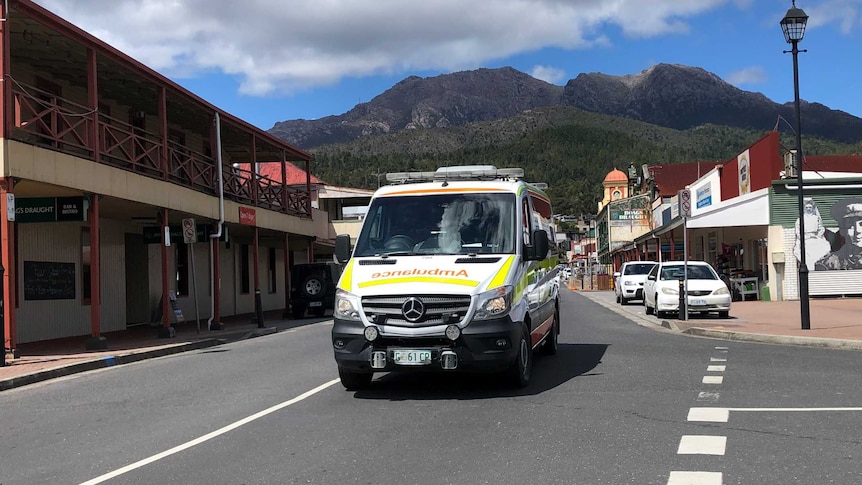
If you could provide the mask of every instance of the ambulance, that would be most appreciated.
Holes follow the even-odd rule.
[[[378,189],[372,198],[360,232],[352,249],[349,235],[339,235],[336,239],[335,258],[345,266],[337,286],[331,338],[341,383],[348,391],[369,387],[375,372],[491,372],[500,374],[515,388],[528,385],[531,375],[534,351],[556,354],[560,329],[558,262],[553,234],[551,204],[541,185],[523,182],[523,169],[482,166],[443,167],[434,172],[387,173],[388,184]]]

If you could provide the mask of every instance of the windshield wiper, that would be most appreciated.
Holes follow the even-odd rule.
[[[392,251],[390,252],[379,253],[375,254],[375,256],[376,257],[386,258],[390,256],[409,256],[417,254],[411,251]]]

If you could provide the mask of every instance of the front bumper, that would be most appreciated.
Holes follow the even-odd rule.
[[[627,299],[643,299],[643,285],[639,286],[622,286],[622,296]]]
[[[389,337],[383,334],[373,343],[367,341],[362,334],[365,328],[362,322],[335,319],[332,331],[332,341],[335,359],[339,366],[355,371],[370,372],[411,372],[437,370],[442,370],[441,354],[445,351],[453,351],[457,356],[458,363],[456,371],[492,372],[504,369],[513,363],[517,358],[517,343],[520,337],[521,325],[512,321],[509,317],[499,319],[473,322],[462,329],[461,336],[454,342],[444,337],[442,329],[439,336],[405,337]],[[395,349],[419,349],[431,351],[431,362],[425,365],[398,365],[393,362],[391,352]],[[385,368],[372,368],[371,361],[373,352],[382,351],[386,353]],[[500,349],[495,343],[502,338],[508,343]]]
[[[731,295],[710,295],[701,296],[688,296],[688,312],[714,312],[729,311],[731,304]],[[679,295],[671,295],[659,294],[656,303],[656,310],[664,312],[679,312]]]

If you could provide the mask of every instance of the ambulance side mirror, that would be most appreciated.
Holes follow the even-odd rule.
[[[344,264],[349,260],[351,251],[350,242],[350,236],[347,234],[336,235],[335,246],[335,257],[339,263]]]
[[[549,249],[549,241],[547,232],[543,230],[537,230],[533,232],[533,242],[532,246],[527,247],[527,260],[533,260],[540,261],[546,259]]]

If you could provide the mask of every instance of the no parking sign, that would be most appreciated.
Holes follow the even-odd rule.
[[[187,218],[182,220],[182,227],[183,239],[186,244],[190,244],[196,242],[197,238],[197,233],[195,220],[192,218]]]

